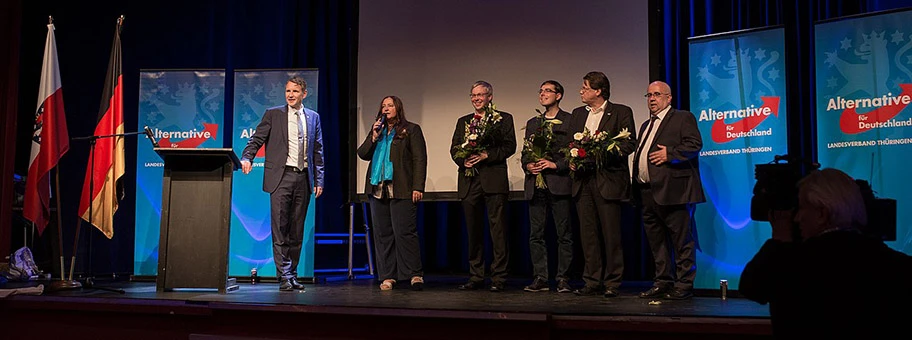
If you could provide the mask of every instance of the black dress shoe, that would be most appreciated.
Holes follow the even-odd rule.
[[[614,287],[607,287],[604,293],[604,297],[607,298],[611,298],[618,297],[620,294],[618,289]]]
[[[460,290],[476,290],[480,289],[483,285],[483,281],[473,281],[471,280],[466,283],[458,286],[457,288]]]
[[[288,281],[295,290],[301,290],[305,289],[305,286],[297,281],[294,277],[288,280]]]
[[[603,294],[602,293],[602,291],[597,287],[589,286],[587,285],[582,288],[575,291],[574,290],[574,294],[582,296],[597,295]]]
[[[279,290],[284,292],[285,291],[293,291],[295,290],[292,284],[289,280],[282,280],[279,287]]]
[[[693,294],[691,290],[687,290],[676,288],[674,288],[664,295],[664,299],[669,300],[684,300],[692,298]]]
[[[536,277],[531,284],[525,287],[524,286],[524,291],[531,292],[544,292],[550,290],[549,284],[547,280],[541,277]]]
[[[504,291],[505,287],[505,284],[502,282],[492,282],[491,286],[489,288],[490,291],[493,292],[500,292]]]
[[[660,298],[664,296],[670,289],[668,287],[660,286],[653,286],[648,290],[640,293],[639,296],[641,298]]]

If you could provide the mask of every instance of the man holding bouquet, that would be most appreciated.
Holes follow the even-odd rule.
[[[509,113],[497,111],[493,103],[493,86],[485,81],[477,81],[472,85],[470,96],[474,111],[457,120],[450,150],[452,158],[459,168],[458,175],[458,196],[462,203],[467,228],[470,278],[468,282],[459,286],[460,290],[475,290],[483,287],[485,276],[484,243],[484,213],[487,211],[493,250],[493,257],[490,274],[491,280],[490,292],[499,292],[504,289],[508,264],[507,231],[505,207],[509,190],[506,159],[516,152],[516,142],[513,118]]]
[[[550,208],[555,225],[558,245],[558,261],[556,277],[558,292],[567,293],[572,291],[569,281],[568,271],[572,260],[573,248],[570,224],[571,180],[566,162],[560,162],[564,155],[560,152],[561,148],[566,147],[570,141],[566,123],[569,123],[570,114],[559,107],[564,91],[563,85],[553,80],[547,80],[541,84],[539,92],[539,101],[545,110],[527,121],[522,153],[522,162],[525,173],[524,194],[529,203],[530,232],[530,252],[534,278],[531,284],[525,287],[524,291],[537,292],[550,291],[547,249],[544,239],[548,209]]]
[[[584,257],[583,279],[586,285],[574,292],[579,295],[603,295],[607,297],[618,297],[624,266],[621,236],[621,201],[629,198],[630,178],[627,156],[635,151],[636,145],[635,127],[631,108],[625,105],[610,102],[610,82],[603,72],[590,72],[583,77],[584,81],[580,93],[584,105],[573,110],[568,128],[573,137],[566,157],[562,160],[572,172],[572,193],[580,222],[580,236]]]

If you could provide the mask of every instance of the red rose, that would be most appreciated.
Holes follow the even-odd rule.
[[[586,156],[586,151],[584,149],[580,148],[579,150],[578,148],[578,157],[581,158],[585,158]]]

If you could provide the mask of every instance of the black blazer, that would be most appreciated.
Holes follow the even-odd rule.
[[[630,200],[630,175],[628,161],[628,156],[635,151],[637,144],[632,109],[625,105],[608,102],[604,113],[599,124],[598,131],[607,131],[612,138],[625,127],[631,134],[629,139],[620,143],[621,156],[611,152],[598,169],[593,168],[584,172],[577,172],[573,177],[572,194],[575,198],[580,192],[581,185],[583,180],[594,177],[594,181],[602,198],[610,200]],[[573,134],[584,131],[589,113],[583,105],[573,110],[570,121],[569,130],[571,139]],[[567,163],[566,158],[562,162]]]
[[[506,159],[516,152],[516,141],[513,118],[510,113],[499,111],[503,118],[489,134],[492,138],[490,146],[487,150],[488,158],[473,166],[479,172],[475,175],[481,182],[482,188],[486,194],[501,193],[505,194],[509,193],[509,183],[507,175],[507,168]],[[468,193],[468,182],[465,175],[464,158],[457,158],[455,147],[461,145],[464,141],[465,128],[475,113],[471,113],[459,118],[456,124],[450,149],[451,157],[458,167],[458,195],[460,199],[465,198]]]
[[[393,166],[393,199],[411,199],[413,191],[424,192],[427,172],[427,152],[425,140],[421,129],[418,124],[407,122],[404,128],[398,129],[390,146],[390,160]],[[357,150],[358,155],[362,160],[372,161],[376,145],[369,132],[367,137]],[[371,161],[365,180],[365,191],[369,196],[373,189],[370,180],[372,165]]]
[[[657,166],[648,162],[651,190],[657,203],[661,205],[671,205],[691,203],[701,203],[705,201],[699,170],[699,153],[702,148],[702,139],[694,115],[688,111],[671,108],[661,122],[652,143],[640,157],[648,157],[648,152],[658,151],[657,144],[665,145],[669,161]],[[633,182],[636,184],[639,170],[638,165],[634,164]],[[648,120],[641,125],[640,134],[644,133],[648,124]],[[635,199],[639,202],[639,190],[634,190]]]
[[[563,110],[559,110],[555,118],[563,122],[559,125],[553,125],[552,129],[554,133],[555,140],[549,153],[552,158],[550,159],[559,167],[556,169],[546,169],[542,173],[550,193],[554,195],[570,195],[572,182],[566,162],[561,162],[564,156],[560,149],[567,147],[571,140],[569,129],[571,114]],[[535,181],[536,175],[530,174],[526,168],[527,164],[536,162],[538,159],[522,158],[522,168],[525,173],[524,192],[525,199],[529,200],[533,198],[535,187]],[[531,134],[540,126],[540,116],[534,116],[527,121],[524,138],[528,139]]]

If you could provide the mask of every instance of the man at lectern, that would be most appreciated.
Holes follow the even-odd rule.
[[[286,105],[267,109],[255,131],[242,153],[241,164],[243,173],[248,174],[252,168],[252,162],[261,146],[265,145],[265,156],[263,190],[270,194],[272,239],[277,278],[281,281],[279,291],[289,291],[305,289],[296,279],[297,275],[296,271],[302,247],[304,222],[311,195],[317,198],[322,194],[324,177],[324,164],[322,135],[319,116],[317,112],[303,107],[302,101],[307,95],[306,82],[303,78],[296,76],[288,80],[285,87]]]

